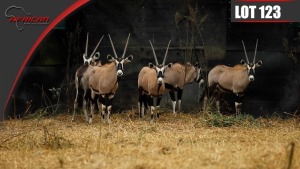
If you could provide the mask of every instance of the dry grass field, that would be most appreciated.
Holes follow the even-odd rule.
[[[174,115],[170,113],[164,113],[157,121],[150,123],[148,119],[140,120],[131,111],[120,114],[112,114],[112,124],[105,124],[96,119],[93,124],[84,124],[83,117],[78,115],[77,122],[71,122],[71,115],[60,115],[44,118],[20,120],[9,120],[0,124],[0,168],[6,169],[15,168],[27,168],[31,169],[42,168],[70,168],[74,169],[107,168],[131,168],[135,169],[158,168],[234,168],[240,169],[244,168],[281,169],[288,168],[291,151],[291,143],[295,143],[291,168],[300,168],[300,162],[299,158],[300,152],[300,122],[298,118],[283,119],[279,118],[259,118],[255,119],[245,118],[238,120],[223,117],[222,121],[210,115],[204,115],[199,113]]]

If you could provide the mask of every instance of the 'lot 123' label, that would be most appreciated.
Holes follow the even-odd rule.
[[[297,15],[300,5],[300,0],[231,0],[231,21],[234,22],[300,22],[300,15]]]

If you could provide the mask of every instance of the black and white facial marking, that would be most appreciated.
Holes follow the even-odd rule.
[[[162,84],[164,81],[164,76],[165,70],[166,68],[170,68],[172,67],[172,63],[170,63],[167,65],[159,65],[155,66],[154,64],[150,63],[149,62],[149,67],[155,69],[157,76],[157,82],[158,84]]]
[[[110,55],[108,55],[107,58],[110,62],[115,62],[117,72],[116,72],[118,77],[121,77],[123,74],[124,68],[124,64],[131,62],[133,60],[133,56],[131,55],[125,58],[115,58]]]
[[[90,58],[86,59],[86,54],[83,54],[84,65],[90,65],[92,61],[92,58]]]
[[[243,40],[242,42],[245,54],[245,55],[247,62],[246,62],[243,60],[241,60],[241,64],[245,65],[247,66],[248,74],[249,81],[254,81],[255,77],[254,78],[255,74],[255,69],[256,67],[260,67],[262,64],[262,60],[259,60],[259,61],[255,63],[256,54],[257,50],[258,39],[257,38],[256,45],[254,55],[253,62],[249,62],[248,55],[247,57],[247,53]]]
[[[243,60],[241,60],[241,64],[245,65],[247,68],[249,81],[254,81],[255,79],[255,70],[256,68],[261,66],[263,62],[264,61],[260,60],[256,63],[247,63]]]

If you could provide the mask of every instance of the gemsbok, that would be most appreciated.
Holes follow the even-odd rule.
[[[181,101],[182,97],[183,89],[185,85],[193,83],[194,81],[200,84],[204,83],[204,81],[202,75],[202,71],[198,63],[194,65],[190,64],[192,63],[187,62],[186,64],[174,63],[173,66],[165,71],[165,76],[164,80],[166,89],[166,92],[170,91],[169,92],[172,102],[173,110],[174,115],[176,113],[175,108],[176,110],[176,104],[175,91],[177,91],[178,111],[179,112],[180,112],[181,106]]]
[[[129,33],[127,40],[123,53],[121,57],[118,57],[111,38],[108,34],[114,54],[115,57],[111,56],[112,55],[107,55],[107,58],[110,63],[105,64],[100,67],[94,67],[92,71],[90,73],[89,80],[89,84],[91,89],[92,95],[91,94],[92,99],[92,103],[91,110],[93,115],[94,109],[96,102],[98,103],[98,107],[100,112],[101,120],[105,121],[104,117],[106,111],[107,113],[107,122],[109,123],[111,122],[110,117],[112,106],[112,102],[114,98],[114,96],[118,88],[118,83],[121,76],[123,76],[124,67],[124,63],[125,64],[132,61],[133,60],[133,56],[131,55],[125,58],[126,51],[128,43],[130,37]],[[90,118],[89,120],[90,124],[92,122],[92,118]],[[99,96],[98,101],[96,97],[96,96]]]
[[[87,37],[86,41],[85,52],[83,55],[83,59],[84,63],[82,66],[80,66],[76,72],[75,77],[76,96],[75,97],[73,114],[72,121],[75,121],[76,110],[78,106],[78,98],[79,92],[83,92],[82,97],[83,101],[82,106],[87,123],[88,122],[87,105],[88,104],[90,99],[91,99],[91,95],[89,85],[89,75],[91,71],[93,66],[91,65],[98,65],[98,67],[101,63],[99,62],[100,54],[99,52],[95,53],[102,40],[104,36],[102,36],[92,53],[88,59],[88,41],[89,35],[87,32]]]
[[[138,105],[139,117],[143,117],[145,113],[148,106],[149,104],[150,108],[151,114],[151,119],[154,119],[154,115],[155,107],[153,101],[153,97],[157,97],[156,104],[156,109],[157,107],[158,109],[160,100],[165,91],[164,74],[166,69],[171,68],[172,66],[172,62],[165,66],[165,63],[168,52],[169,47],[171,40],[170,40],[166,50],[164,58],[162,64],[159,64],[156,55],[155,51],[151,42],[150,40],[150,42],[152,49],[156,65],[149,63],[149,66],[147,66],[143,67],[139,73],[138,78],[138,86],[139,96]],[[156,116],[159,117],[159,113],[156,113]]]
[[[217,89],[217,94],[216,103],[218,112],[220,112],[220,100],[222,92],[229,92],[234,93],[237,97],[235,103],[236,115],[239,115],[241,113],[242,101],[244,93],[250,82],[253,82],[255,78],[255,69],[261,66],[263,62],[260,60],[257,62],[255,61],[256,57],[258,40],[257,39],[254,55],[253,62],[249,62],[246,49],[243,40],[242,42],[245,55],[247,61],[241,60],[240,64],[233,66],[235,67],[230,67],[223,65],[217,65],[209,72],[208,77],[208,84],[206,90],[206,95],[204,99],[204,110],[206,110],[208,98],[212,95],[214,90]]]

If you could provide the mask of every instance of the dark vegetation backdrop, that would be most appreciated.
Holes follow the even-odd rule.
[[[256,40],[259,38],[257,60],[261,58],[264,62],[262,67],[256,71],[256,79],[249,87],[244,97],[243,111],[256,116],[263,116],[275,113],[284,114],[288,113],[293,114],[299,109],[299,60],[300,24],[294,23],[274,23],[270,24],[230,23],[230,1],[224,0],[133,0],[126,1],[120,0],[108,1],[104,0],[94,0],[67,18],[54,29],[44,40],[37,50],[24,71],[14,94],[11,98],[8,117],[25,116],[37,112],[41,114],[51,114],[61,111],[72,112],[75,92],[74,83],[75,70],[83,63],[82,58],[87,31],[90,34],[89,52],[91,52],[101,36],[106,35],[99,48],[102,62],[106,62],[106,55],[112,51],[107,35],[111,35],[118,53],[122,53],[128,33],[132,33],[128,46],[127,55],[132,54],[134,58],[133,62],[125,66],[125,74],[120,83],[113,106],[113,112],[119,112],[137,107],[137,77],[139,70],[153,60],[152,52],[148,40],[152,40],[158,54],[158,58],[162,59],[168,41],[172,40],[167,62],[200,62],[205,74],[215,65],[222,64],[232,66],[239,63],[240,59],[244,59],[241,40],[244,40],[251,61]],[[189,112],[200,109],[199,97],[201,97],[203,88],[199,90],[197,83],[185,87],[183,98],[183,111]],[[233,111],[232,95],[225,95],[224,100],[228,112]],[[172,109],[169,96],[164,96],[162,106]]]

